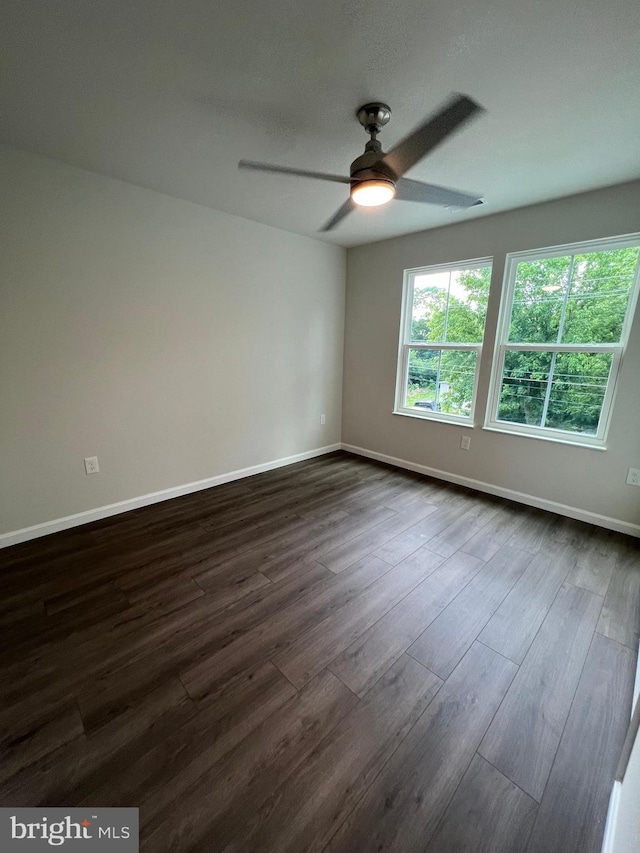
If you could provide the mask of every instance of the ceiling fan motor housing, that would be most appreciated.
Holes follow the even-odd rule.
[[[381,159],[384,155],[380,143],[376,140],[371,140],[366,146],[364,154],[354,160],[351,165],[350,170],[351,184],[352,188],[362,182],[371,180],[384,181],[390,183],[395,188],[396,176],[392,171]]]

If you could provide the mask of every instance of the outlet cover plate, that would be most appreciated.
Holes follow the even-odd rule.
[[[88,457],[84,459],[85,470],[86,474],[92,474],[99,473],[99,467],[97,455],[93,457]]]
[[[461,449],[465,450],[469,450],[470,449],[470,445],[471,439],[469,436],[462,436],[461,439],[460,445]]]
[[[627,484],[636,486],[640,487],[640,469],[633,468],[629,468],[627,477],[626,482]]]

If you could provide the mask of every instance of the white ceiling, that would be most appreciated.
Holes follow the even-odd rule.
[[[640,3],[633,0],[320,0],[3,0],[0,16],[2,63],[0,141],[72,164],[295,232],[350,246],[640,177]],[[355,118],[356,107],[370,100],[386,100],[394,113],[380,140],[388,149],[455,91],[468,93],[489,111],[412,169],[409,177],[479,193],[488,201],[484,208],[455,213],[405,201],[353,214],[328,236],[316,231],[345,199],[346,187],[296,178],[239,172],[236,163],[241,158],[347,174],[350,161],[361,153],[367,137]]]

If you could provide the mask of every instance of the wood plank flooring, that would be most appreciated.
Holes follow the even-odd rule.
[[[324,853],[598,853],[609,795],[628,724],[640,625],[640,548],[635,540],[340,452],[283,468],[0,551],[0,617],[5,641],[0,648],[0,806],[139,806],[142,852]]]

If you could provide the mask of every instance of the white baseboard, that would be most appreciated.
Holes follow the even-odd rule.
[[[0,535],[0,549],[108,517],[233,481],[336,451],[341,449],[341,444],[338,443],[241,469],[183,485],[173,487],[68,516]]]
[[[426,466],[350,444],[342,443],[343,450],[402,468],[501,497],[533,507],[548,511],[636,537],[640,537],[640,525],[591,512],[551,500],[535,496]]]
[[[615,849],[615,839],[616,829],[618,825],[621,789],[622,787],[620,781],[615,781],[611,792],[610,797],[601,853],[614,853]]]
[[[39,524],[18,530],[0,534],[0,549],[101,519],[205,489],[343,449],[349,452],[429,476],[488,493],[636,537],[640,537],[640,526],[549,500],[440,470],[367,449],[344,443],[331,445],[230,472],[202,480],[170,488]]]

